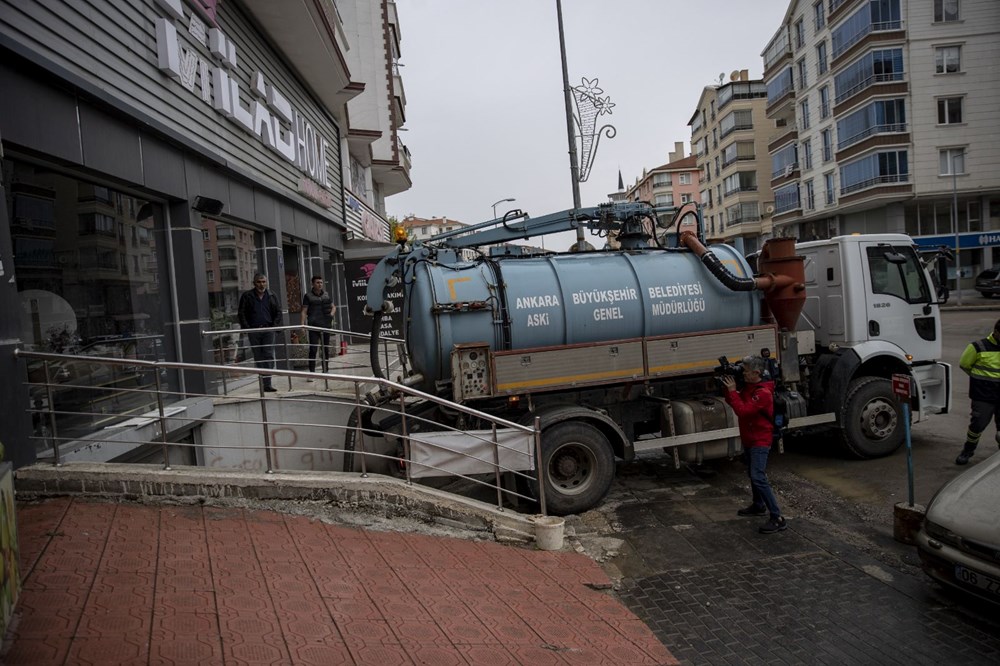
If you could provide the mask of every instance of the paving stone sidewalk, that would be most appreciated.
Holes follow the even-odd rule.
[[[570,552],[544,552],[477,541],[351,528],[273,512],[202,506],[114,504],[62,498],[18,505],[23,590],[0,662],[8,664],[434,664],[677,664],[647,626],[608,592],[610,580],[591,559]]]

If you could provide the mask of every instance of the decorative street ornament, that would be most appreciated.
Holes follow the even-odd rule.
[[[578,182],[586,182],[589,176],[601,136],[605,135],[610,139],[616,135],[616,129],[613,125],[605,124],[598,129],[598,119],[603,115],[611,115],[614,105],[609,96],[601,96],[604,91],[599,87],[597,78],[590,80],[584,77],[579,85],[571,89],[575,105],[574,119],[577,126],[581,152],[581,161]]]

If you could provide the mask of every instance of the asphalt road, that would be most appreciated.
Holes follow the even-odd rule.
[[[621,463],[608,499],[598,508],[567,520],[570,545],[596,558],[615,581],[618,596],[650,627],[673,654],[685,664],[809,663],[880,664],[1000,663],[1000,615],[996,608],[945,590],[922,574],[914,547],[893,540],[893,506],[907,499],[907,469],[905,449],[880,460],[854,461],[818,441],[801,438],[770,462],[768,471],[789,524],[789,530],[769,537],[756,532],[761,519],[735,517],[735,510],[749,502],[749,486],[741,463],[717,460],[698,468],[674,469],[670,457],[650,453],[631,463]],[[1000,315],[1000,301],[993,302],[997,309],[946,310],[943,315],[943,359],[954,366],[953,410],[912,427],[916,503],[926,503],[939,487],[965,469],[953,464],[963,440],[969,411],[966,380],[956,364],[967,343],[986,334]],[[978,462],[994,451],[992,426],[983,437]],[[963,300],[988,307],[990,300],[977,297]]]

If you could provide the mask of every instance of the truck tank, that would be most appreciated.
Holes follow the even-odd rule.
[[[691,251],[658,249],[623,252],[597,252],[526,258],[506,257],[456,264],[418,263],[406,279],[407,291],[404,307],[407,344],[414,371],[422,374],[428,391],[437,380],[449,377],[450,355],[455,344],[487,342],[493,351],[556,346],[750,326],[760,323],[760,294],[753,291],[734,291],[719,282]],[[737,250],[724,244],[710,249],[735,277],[750,277],[750,267]]]

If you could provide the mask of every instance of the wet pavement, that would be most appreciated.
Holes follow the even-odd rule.
[[[571,552],[545,552],[487,542],[350,528],[283,513],[208,506],[146,505],[61,498],[17,505],[23,587],[2,663],[15,664],[653,664],[677,663],[643,623],[607,592],[611,581],[591,559]]]
[[[779,455],[768,468],[789,526],[786,531],[768,536],[756,532],[763,519],[736,517],[735,511],[747,503],[749,488],[742,465],[735,461],[720,461],[697,470],[674,470],[668,458],[652,456],[620,467],[609,501],[596,512],[604,520],[572,521],[580,543],[603,543],[603,550],[591,545],[617,580],[619,598],[650,626],[681,664],[1000,664],[1000,608],[947,593],[915,567],[915,548],[888,540],[844,503],[789,472]],[[609,549],[607,536],[621,540]]]

